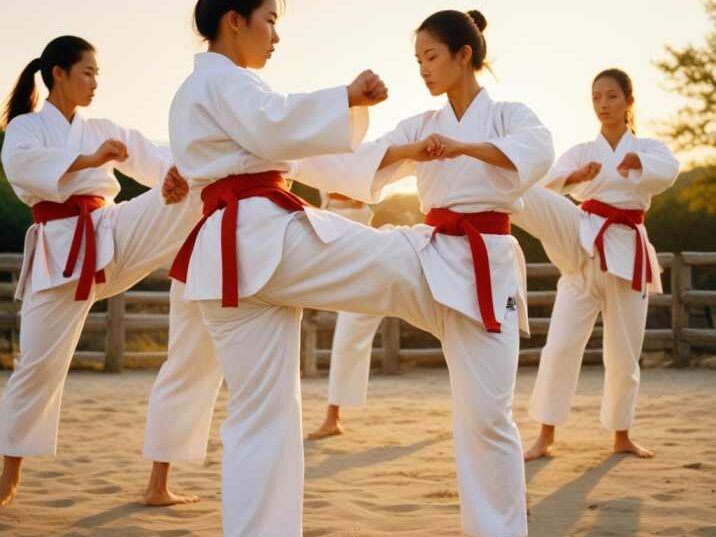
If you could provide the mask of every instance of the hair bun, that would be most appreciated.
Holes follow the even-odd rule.
[[[475,23],[482,33],[487,27],[487,20],[483,14],[478,10],[471,10],[466,13],[472,18]]]

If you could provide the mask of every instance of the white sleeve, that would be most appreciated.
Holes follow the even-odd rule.
[[[25,118],[20,117],[15,119],[8,125],[3,144],[2,153],[2,162],[8,179],[11,184],[31,194],[44,200],[56,202],[64,202],[60,195],[60,183],[68,174],[67,170],[81,154],[77,151],[69,150],[65,148],[46,147],[41,138],[41,133],[37,132],[37,127]]]
[[[125,162],[111,162],[112,166],[124,174],[130,177],[139,183],[150,188],[161,184],[173,162],[171,151],[168,147],[158,145],[148,139],[138,131],[124,128],[108,120],[96,120],[101,125],[102,131],[108,138],[118,139],[126,145],[129,157]]]
[[[376,203],[380,201],[383,188],[388,184],[415,173],[415,162],[406,160],[397,163],[382,170],[379,167],[389,147],[414,142],[416,131],[416,118],[401,122],[396,129],[373,142],[362,144],[353,154],[327,155],[309,158],[296,161],[292,170],[293,176],[296,180],[325,192],[336,192],[367,203]]]
[[[516,171],[507,170],[495,167],[497,173],[490,175],[490,181],[499,192],[512,193],[518,196],[538,181],[547,173],[554,159],[554,150],[551,132],[541,122],[535,113],[526,105],[519,103],[504,103],[500,111],[505,135],[486,140],[506,155],[515,167]]]
[[[568,193],[572,188],[564,184],[570,174],[580,168],[583,164],[580,157],[580,146],[576,146],[571,148],[559,157],[542,182],[543,186],[558,193]]]
[[[640,159],[642,166],[642,170],[630,173],[629,180],[632,181],[640,192],[654,196],[660,194],[674,184],[678,175],[679,169],[679,163],[667,146],[663,142],[656,140],[648,140],[646,147],[642,150],[636,152]]]
[[[362,107],[349,108],[347,88],[343,86],[304,94],[282,95],[271,91],[248,73],[222,73],[222,78],[210,81],[211,106],[215,109],[213,115],[224,130],[237,144],[263,159],[272,162],[293,160],[323,154],[349,152],[355,149],[367,132],[368,122],[368,110]]]

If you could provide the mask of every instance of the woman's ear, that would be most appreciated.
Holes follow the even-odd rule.
[[[233,34],[238,34],[242,32],[248,25],[248,21],[240,14],[236,11],[230,9],[224,16],[225,23],[229,31]]]
[[[459,50],[460,61],[463,66],[471,65],[472,63],[473,51],[471,45],[465,45]]]
[[[54,66],[52,70],[52,74],[54,82],[60,82],[64,80],[67,76],[67,72],[59,66]]]

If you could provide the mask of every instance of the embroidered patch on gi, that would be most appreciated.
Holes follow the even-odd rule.
[[[515,298],[511,297],[509,297],[507,301],[507,305],[506,306],[507,310],[511,311],[515,311],[517,307],[517,303]]]

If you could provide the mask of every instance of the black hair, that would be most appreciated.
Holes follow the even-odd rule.
[[[212,43],[218,36],[221,18],[229,11],[235,11],[248,21],[250,20],[253,13],[262,6],[265,0],[198,0],[194,12],[194,22],[197,32],[205,39]]]
[[[72,66],[81,61],[84,52],[94,52],[95,48],[87,41],[81,38],[73,36],[61,36],[51,41],[45,48],[40,57],[33,60],[26,66],[20,75],[12,92],[8,99],[2,122],[6,125],[16,116],[33,112],[37,103],[37,90],[35,82],[35,74],[40,71],[45,85],[50,92],[54,85],[53,68],[59,67],[68,73]]]
[[[466,45],[472,48],[472,63],[474,71],[481,71],[486,65],[487,45],[483,33],[487,26],[487,20],[480,11],[472,10],[466,13],[454,10],[446,10],[437,12],[425,19],[416,32],[426,31],[439,41],[445,44],[452,54],[456,54]]]
[[[594,79],[592,85],[593,86],[599,80],[605,78],[611,78],[618,84],[627,100],[634,100],[634,92],[632,80],[627,73],[620,69],[616,68],[612,68],[601,71]],[[636,121],[633,106],[629,106],[626,113],[625,119],[625,123],[630,131],[634,134],[636,134]]]

